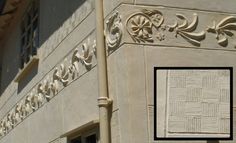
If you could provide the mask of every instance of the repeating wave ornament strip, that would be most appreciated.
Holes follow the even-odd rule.
[[[81,55],[78,48],[75,49],[71,57],[70,61],[67,60],[67,58],[57,67],[53,70],[52,74],[47,76],[29,92],[26,96],[26,97],[19,101],[16,105],[0,122],[0,137],[2,137],[9,133],[13,128],[21,122],[29,115],[33,112],[34,112],[38,109],[45,103],[49,101],[55,96],[58,94],[59,90],[61,90],[65,87],[71,82],[72,82],[77,78],[79,77],[79,71],[80,73],[79,64],[80,64],[84,65],[87,70],[90,70],[92,65],[92,59],[94,54],[95,56],[95,50],[96,46],[95,41],[92,44],[88,38],[88,41],[82,45],[82,51]]]
[[[167,31],[175,34],[175,37],[181,36],[183,38],[188,42],[195,46],[200,46],[202,41],[206,39],[206,33],[211,33],[215,34],[215,36],[219,45],[225,47],[228,45],[228,38],[233,36],[236,29],[236,17],[232,16],[228,16],[223,19],[217,24],[213,20],[213,26],[208,26],[208,28],[199,32],[195,32],[198,26],[199,19],[197,13],[193,13],[193,17],[191,22],[184,14],[177,13],[176,16],[179,20],[175,20],[173,24],[165,24],[165,19],[161,11],[157,10],[142,9],[138,12],[132,14],[127,18],[126,23],[126,30],[135,43],[153,43],[156,39],[160,41],[165,40],[166,36],[167,35],[163,33]]]

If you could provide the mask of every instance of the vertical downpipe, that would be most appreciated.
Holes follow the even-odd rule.
[[[106,52],[105,43],[104,28],[104,24],[103,5],[103,0],[95,0],[96,18],[96,37],[97,57],[98,77],[98,81],[99,95],[98,99],[99,113],[100,133],[100,142],[103,143],[109,143],[110,141],[110,135],[109,122],[109,118],[108,113],[109,115],[109,105],[111,102],[108,95],[108,88],[107,69]]]

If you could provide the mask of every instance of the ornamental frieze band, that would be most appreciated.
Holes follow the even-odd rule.
[[[171,8],[162,8],[164,7],[156,8],[147,7],[143,8],[135,7],[132,13],[130,9],[127,13],[123,13],[124,9],[129,9],[129,6],[128,8],[124,6],[111,15],[106,22],[107,32],[106,37],[107,45],[109,50],[113,49],[119,45],[122,37],[122,42],[142,44],[157,44],[166,45],[170,44],[177,47],[180,43],[182,44],[178,46],[208,47],[207,43],[211,40],[211,42],[216,44],[221,50],[225,50],[224,46],[231,50],[236,47],[235,39],[236,23],[236,16],[226,15],[220,16],[223,18],[218,18],[219,16],[214,16],[218,13],[210,13],[210,14],[201,12],[191,11],[185,11],[183,10],[179,12],[171,12],[174,13],[170,15]]]
[[[214,40],[214,42],[219,46],[215,48],[226,49],[234,49],[236,46],[235,38],[236,24],[236,17],[229,15],[221,15],[222,18],[215,18],[212,13],[207,13],[183,10],[179,12],[171,12],[167,13],[167,11],[171,11],[171,8],[148,8],[150,7],[135,8],[133,12],[123,13],[128,10],[122,11],[122,8],[128,8],[124,6],[119,9],[110,15],[105,22],[106,26],[105,35],[108,51],[113,50],[121,45],[122,42],[141,44],[160,44],[164,45],[175,44],[171,46],[185,46],[184,44],[196,47],[207,47],[208,39]],[[95,55],[95,41],[91,42],[88,38],[88,42],[81,45],[82,52],[78,48],[74,50],[71,56],[64,59],[64,61],[54,68],[52,73],[48,75],[38,84],[21,100],[17,103],[11,111],[7,113],[5,117],[0,120],[0,137],[4,136],[17,125],[25,119],[29,115],[37,110],[44,104],[49,101],[70,83],[79,78],[82,73],[80,73],[82,67],[89,71],[94,66],[92,62]],[[203,16],[206,19],[210,19],[203,24],[201,20]]]
[[[76,80],[80,76],[84,74],[84,71],[81,72],[81,67],[85,67],[87,71],[91,69],[93,65],[92,66],[92,61],[94,57],[95,53],[96,44],[95,39],[92,43],[88,38],[87,42],[83,43],[81,47],[82,51],[78,48],[74,50],[71,56],[66,57],[64,61],[52,70],[52,74],[47,75],[44,79],[35,86],[24,98],[19,101],[16,105],[0,122],[0,137],[4,136],[8,133],[17,125],[25,119],[25,118],[38,109],[44,104],[51,100],[55,96],[65,87],[70,83]]]

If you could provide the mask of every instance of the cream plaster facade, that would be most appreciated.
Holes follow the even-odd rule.
[[[235,33],[236,25],[236,2],[232,0],[225,1],[219,0],[212,1],[202,0],[103,0],[105,34],[107,58],[108,86],[110,99],[114,102],[109,106],[110,143],[154,143],[153,126],[154,98],[153,71],[156,66],[169,66],[196,67],[200,66],[223,67],[231,67],[236,68],[236,57],[235,53],[236,41]],[[39,37],[40,45],[37,56],[39,62],[33,65],[19,81],[15,82],[16,77],[22,74],[18,69],[19,65],[20,41],[20,22],[28,1],[22,0],[14,17],[1,42],[0,53],[1,58],[0,62],[2,67],[1,78],[0,119],[1,134],[0,143],[67,143],[69,138],[77,134],[85,133],[90,130],[95,130],[99,142],[99,109],[97,100],[99,96],[97,60],[95,10],[95,0],[40,0],[40,12]],[[236,97],[233,102],[234,123],[236,125]],[[235,142],[236,134],[236,129],[234,125],[234,141],[219,141],[223,143]],[[177,141],[182,143],[189,143],[193,141]],[[198,143],[204,143],[208,141],[194,141]],[[175,143],[176,141],[157,141],[161,142],[171,142]],[[236,84],[234,78],[233,83],[235,90]],[[236,74],[235,69],[232,75]]]

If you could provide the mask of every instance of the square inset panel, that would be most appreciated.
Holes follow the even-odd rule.
[[[176,67],[156,67],[154,70],[154,116],[154,140],[163,139],[197,139],[201,140],[203,139],[207,140],[212,139],[232,139],[232,74],[232,67],[218,67],[220,68],[212,67]]]

